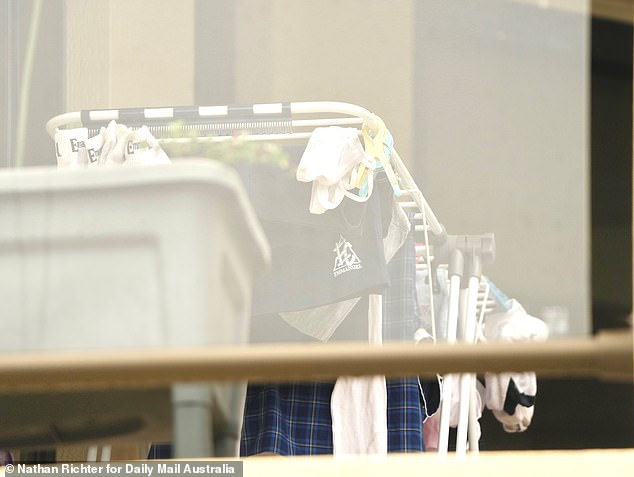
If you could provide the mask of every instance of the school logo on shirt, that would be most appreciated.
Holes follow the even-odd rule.
[[[334,278],[346,272],[363,268],[361,261],[353,249],[351,244],[344,237],[340,235],[340,239],[336,244],[334,249],[335,255],[335,261],[333,271]]]

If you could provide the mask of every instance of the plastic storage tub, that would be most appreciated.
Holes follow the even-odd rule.
[[[270,262],[269,246],[236,174],[231,169],[213,161],[187,159],[166,165],[68,170],[37,168],[0,171],[0,323],[4,339],[0,341],[0,352],[51,350],[106,350],[236,344],[248,342],[252,275]],[[245,382],[226,385],[177,385],[168,390],[48,393],[0,396],[0,448],[59,445],[125,437],[132,440],[174,438],[177,456],[234,454],[240,433]]]

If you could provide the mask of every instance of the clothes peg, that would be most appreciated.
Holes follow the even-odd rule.
[[[401,196],[401,192],[396,175],[390,164],[390,159],[393,148],[393,138],[387,129],[383,121],[379,118],[375,116],[373,119],[374,125],[373,129],[367,122],[362,126],[362,130],[366,153],[374,157],[377,161],[377,166],[383,168],[386,173],[389,182],[396,196]],[[367,172],[361,164],[357,177],[357,187],[361,189],[364,181],[367,180]]]

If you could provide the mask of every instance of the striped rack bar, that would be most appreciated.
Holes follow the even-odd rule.
[[[176,125],[183,132],[194,132],[201,136],[226,136],[244,132],[259,134],[284,134],[292,132],[291,108],[289,103],[275,103],[271,104],[255,104],[247,106],[234,105],[224,106],[185,106],[146,108],[127,108],[121,109],[87,110],[81,111],[81,123],[92,131],[106,125],[113,120],[131,127],[147,126],[155,137],[159,138],[170,137],[175,130]]]

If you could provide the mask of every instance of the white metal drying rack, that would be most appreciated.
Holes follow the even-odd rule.
[[[337,126],[356,127],[366,124],[372,131],[383,121],[365,108],[350,103],[318,101],[314,102],[271,103],[247,105],[158,107],[92,110],[64,113],[53,118],[45,125],[49,135],[54,138],[59,129],[86,127],[92,135],[112,120],[130,127],[146,126],[160,142],[187,140],[170,137],[172,123],[178,121],[181,131],[194,131],[199,135],[213,141],[227,140],[239,132],[246,132],[245,139],[256,141],[285,141],[294,139],[307,140],[316,127]],[[448,264],[450,287],[447,338],[449,342],[464,341],[473,342],[476,337],[476,325],[478,321],[478,304],[480,304],[480,317],[490,306],[487,301],[487,291],[481,292],[483,263],[494,259],[494,240],[492,234],[480,236],[449,236],[438,220],[396,150],[392,150],[390,161],[398,180],[402,195],[397,200],[403,208],[415,208],[417,212],[414,217],[416,232],[423,235],[424,246],[417,248],[417,255],[425,258],[423,266],[429,270],[428,277],[438,264]],[[478,438],[473,432],[477,425],[474,407],[475,375],[447,376],[443,379],[439,449],[440,454],[446,454],[448,449],[449,417],[452,395],[452,380],[460,379],[460,409],[457,428],[456,455],[467,453],[467,445],[472,452],[478,451]],[[430,296],[431,308],[433,314],[433,296]]]

